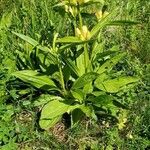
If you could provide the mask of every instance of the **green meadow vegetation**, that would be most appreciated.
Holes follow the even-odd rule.
[[[0,150],[150,150],[150,41],[150,2],[147,0],[142,1],[138,0],[125,1],[119,0],[41,0],[1,0],[0,3]]]

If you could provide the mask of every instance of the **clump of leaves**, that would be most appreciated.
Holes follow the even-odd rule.
[[[84,22],[83,15],[84,8],[101,2],[97,1],[89,1],[85,2],[75,1],[63,1],[55,5],[54,8],[60,8],[64,10],[65,17],[71,22],[70,26],[74,29],[67,31],[67,36],[63,37],[54,31],[53,39],[51,39],[49,47],[45,47],[37,41],[25,35],[14,32],[11,32],[27,42],[27,46],[23,45],[24,52],[18,52],[18,57],[17,64],[20,71],[14,72],[12,75],[32,86],[37,90],[43,91],[43,95],[41,96],[33,102],[33,106],[42,106],[41,116],[39,122],[40,127],[44,129],[48,129],[56,124],[61,119],[63,114],[67,113],[71,115],[71,122],[72,126],[79,122],[83,115],[91,118],[96,121],[98,115],[106,115],[108,114],[116,117],[118,111],[118,107],[122,106],[114,94],[125,88],[129,88],[129,85],[140,80],[138,77],[128,76],[123,75],[112,78],[110,75],[113,68],[122,58],[126,56],[126,52],[121,52],[112,50],[108,51],[103,51],[101,48],[102,42],[100,42],[101,34],[101,30],[106,26],[114,25],[135,24],[133,21],[127,21],[113,20],[118,10],[115,10],[103,17],[99,17],[92,27],[86,22]]]

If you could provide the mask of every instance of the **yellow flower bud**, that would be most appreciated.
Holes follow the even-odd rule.
[[[72,7],[67,5],[63,6],[65,7],[65,11],[68,13],[72,13],[71,14],[74,18],[77,14],[77,8],[76,7]]]
[[[68,5],[65,5],[65,11],[68,12],[69,12],[69,9]]]
[[[95,15],[97,18],[99,20],[105,17],[109,14],[108,12],[104,12],[104,13],[100,10],[96,12]]]
[[[102,11],[100,10],[101,11],[97,11],[95,14],[98,20],[102,18]]]
[[[88,30],[87,26],[84,25],[84,27],[83,25],[81,30],[78,28],[76,28],[76,36],[80,38],[80,39],[84,41],[84,40],[88,40],[90,37],[90,32]]]
[[[122,121],[121,123],[116,124],[118,125],[118,129],[121,130],[125,127],[125,125]]]
[[[74,15],[73,10],[69,5],[69,11],[72,15],[73,17]]]
[[[126,123],[127,122],[127,118],[124,118],[123,121],[123,123]]]
[[[84,38],[82,34],[82,33],[79,28],[76,28],[75,33],[76,31],[76,36],[80,38],[82,40],[84,40]]]
[[[80,32],[79,28],[76,28],[75,32],[76,30],[76,36],[78,36],[78,38],[81,34],[81,30]]]
[[[105,125],[105,127],[109,128],[110,126],[108,121]]]
[[[82,34],[85,40],[86,38],[86,40],[89,39],[90,33],[88,30],[87,26],[82,26]]]

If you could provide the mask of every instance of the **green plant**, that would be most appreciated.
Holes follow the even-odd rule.
[[[84,114],[92,119],[97,120],[97,115],[109,114],[115,116],[118,111],[118,107],[122,106],[115,96],[116,93],[125,87],[129,88],[129,84],[137,82],[140,79],[137,77],[121,75],[114,78],[111,77],[113,67],[124,57],[126,56],[126,53],[113,50],[107,51],[101,49],[102,44],[101,40],[101,29],[107,26],[113,25],[136,24],[135,22],[129,21],[112,21],[117,11],[116,9],[110,13],[100,15],[92,27],[84,21],[83,16],[84,7],[100,2],[97,1],[90,1],[86,2],[76,1],[63,1],[53,7],[64,11],[64,13],[68,20],[73,24],[73,29],[69,28],[67,36],[61,38],[59,34],[55,30],[53,33],[53,37],[47,47],[41,44],[37,41],[25,35],[14,32],[13,33],[28,43],[29,44],[24,45],[25,53],[18,53],[18,62],[17,64],[20,71],[14,72],[12,75],[33,86],[38,90],[43,91],[45,98],[41,96],[35,101],[36,105],[43,105],[39,123],[42,129],[48,129],[58,122],[64,113],[69,113],[71,116],[72,125],[76,124]],[[94,17],[94,14],[88,14],[91,15]],[[89,27],[91,31],[88,30]]]
[[[0,98],[0,149],[8,150],[13,149],[78,149],[97,149],[146,150],[150,149],[150,136],[149,118],[150,112],[149,106],[150,90],[149,81],[150,77],[149,75],[150,69],[149,64],[149,36],[148,32],[149,22],[149,2],[137,0],[127,1],[117,0],[111,1],[109,0],[101,1],[102,3],[91,4],[81,8],[81,15],[84,28],[80,28],[79,18],[76,9],[73,5],[67,7],[62,3],[57,5],[58,0],[45,0],[41,1],[37,0],[1,0],[0,4]],[[108,21],[115,20],[126,20],[125,26],[121,27],[108,25],[99,30],[99,36],[97,35],[87,42],[89,55],[91,57],[91,52],[94,48],[93,44],[96,40],[97,45],[94,51],[97,61],[92,61],[92,66],[101,66],[103,63],[122,52],[126,51],[130,52],[124,56],[110,71],[106,72],[108,79],[105,80],[104,84],[111,93],[101,90],[105,90],[100,79],[94,79],[91,85],[79,89],[80,91],[93,87],[93,93],[87,93],[83,103],[82,98],[78,96],[81,92],[77,95],[71,88],[74,83],[80,76],[75,75],[73,71],[69,69],[66,59],[72,60],[77,67],[76,59],[80,57],[84,50],[83,45],[79,43],[56,43],[56,47],[61,50],[55,55],[64,56],[59,58],[61,63],[65,86],[67,92],[71,100],[71,105],[82,104],[93,106],[95,115],[98,119],[96,123],[87,117],[81,118],[81,122],[72,128],[68,128],[70,123],[64,114],[62,120],[57,123],[49,130],[45,131],[40,129],[38,123],[40,117],[40,113],[46,104],[55,99],[65,99],[60,83],[58,82],[59,76],[57,64],[52,63],[52,55],[48,56],[48,52],[41,52],[40,48],[46,46],[48,51],[51,49],[55,33],[59,33],[58,38],[66,36],[77,36],[83,41],[86,39],[81,35],[81,31],[87,27],[89,31],[100,21],[105,17],[113,10],[113,17]],[[43,80],[44,87],[38,88],[26,82],[11,76],[12,72],[15,72],[15,64],[18,70],[36,70],[37,73],[48,76],[58,87],[60,91],[52,90],[47,90],[47,86]],[[132,88],[135,84],[131,84],[121,87],[117,93],[113,93],[116,89],[116,79],[123,81],[121,77],[126,75],[130,77],[137,76],[142,76],[142,81],[138,83],[136,87]],[[10,30],[30,36],[37,41],[35,46],[29,43],[21,40],[9,32]],[[77,108],[69,113],[69,117],[76,115],[76,120],[80,114],[84,115],[81,109]],[[105,100],[99,94],[110,96],[113,100],[113,104],[108,106]],[[135,20],[141,23],[134,26],[126,26],[128,20]],[[106,80],[111,80],[115,85],[112,89],[107,85],[112,85]],[[63,123],[66,128],[61,131],[60,130]],[[118,5],[117,14],[115,14],[115,9]],[[117,116],[117,123],[115,118],[111,116]],[[62,139],[65,133],[65,138],[62,142]],[[35,86],[40,86],[37,82]],[[99,85],[99,90],[95,85]],[[128,108],[128,110],[119,108]],[[87,37],[91,34],[88,32]],[[71,75],[68,77],[69,71]],[[100,99],[102,103],[98,103]],[[90,101],[91,98],[95,100]]]
[[[10,150],[8,149],[12,150],[16,148],[17,146],[15,142],[16,139],[14,129],[15,129],[14,122],[12,122],[12,117],[14,114],[14,110],[12,105],[5,105],[1,103],[3,102],[0,102],[0,149],[5,150]]]

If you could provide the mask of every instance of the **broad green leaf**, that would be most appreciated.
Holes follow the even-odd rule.
[[[65,103],[62,101],[56,100],[55,100],[48,102],[43,108],[41,113],[41,117],[40,120],[47,119],[52,119],[54,118],[62,115],[66,112],[67,112],[70,106],[70,105]]]
[[[82,43],[83,42],[80,38],[72,36],[70,36],[66,37],[60,38],[56,40],[56,43]]]
[[[98,96],[90,99],[89,97],[89,100],[92,101],[92,104],[98,107],[106,106],[111,103],[112,103],[112,99],[113,101],[112,96],[108,95],[100,95]]]
[[[25,101],[23,101],[23,105],[25,106],[26,105],[33,105],[35,107],[39,106],[44,105],[50,101],[58,99],[56,100],[63,100],[61,97],[47,94],[43,94],[38,98],[33,100],[33,102],[29,101],[31,100]]]
[[[99,89],[103,91],[111,93],[115,93],[121,90],[122,90],[123,86],[125,86],[125,85],[133,83],[138,81],[140,79],[136,77],[130,77],[126,76],[124,77],[120,77],[113,79],[107,80],[103,82],[100,81],[99,83],[99,79],[101,78],[97,78],[97,80],[95,82],[95,86]]]
[[[56,99],[59,100],[63,100],[61,97],[57,96],[50,95],[46,94],[47,95],[41,95],[38,99],[33,102],[33,106],[38,106],[43,105],[49,102],[49,101],[56,100]]]
[[[95,59],[93,60],[96,61],[100,59],[104,59],[103,58],[111,55],[117,53],[116,51],[104,51],[106,52],[99,53],[97,54]]]
[[[94,112],[94,110],[92,106],[87,106],[82,104],[82,105],[77,104],[77,105],[69,107],[71,108],[71,111],[73,111],[77,109],[80,109],[87,117],[92,118],[96,120],[97,118]]]
[[[85,61],[84,53],[83,53],[77,57],[76,60],[77,67],[79,68],[79,75],[82,76],[85,72],[85,63],[84,65]]]
[[[111,22],[112,16],[116,11],[114,11],[105,17],[94,26],[90,33],[90,38],[93,38],[100,30],[101,29],[106,26],[109,22],[110,20]]]
[[[81,107],[83,105],[79,104],[73,104],[75,105],[70,105],[68,109],[67,113],[69,113],[76,109]]]
[[[82,103],[85,97],[85,93],[84,95],[83,90],[78,89],[73,91],[72,89],[71,92],[72,94],[75,99]]]
[[[78,78],[74,83],[72,87],[72,89],[76,89],[84,87],[86,84],[94,80],[98,75],[98,74],[94,72],[90,72],[88,73],[87,73]]]
[[[67,112],[69,113],[77,108],[81,106],[82,105],[76,104],[78,105],[72,105],[66,104],[63,102],[62,102],[58,100],[62,98],[58,98],[54,100],[49,102],[44,106],[42,110],[40,119],[39,123],[41,127],[41,128],[46,129],[47,129],[55,125],[55,123],[57,123],[61,118],[63,114]]]
[[[20,79],[25,82],[30,84],[38,88],[43,88],[41,87],[47,86],[52,88],[56,88],[55,84],[48,76],[44,75],[41,74],[35,71],[31,70],[22,70],[24,71],[19,71],[12,73],[12,75]]]
[[[66,44],[59,47],[58,52],[59,53],[61,53],[65,50],[71,47],[72,46],[72,42],[71,44]]]
[[[84,111],[83,112],[87,117],[92,118],[96,120],[97,120],[97,116],[95,114],[94,110],[92,106],[88,106],[82,105],[78,108],[82,110],[80,111]]]
[[[95,81],[95,82],[99,82],[96,84],[99,84],[104,83],[102,82],[106,80],[110,77],[105,73],[103,73],[99,75]]]
[[[39,124],[41,128],[46,130],[52,127],[60,120],[62,116],[57,116],[57,117],[50,119],[40,119]]]
[[[82,110],[78,108],[74,110],[73,110],[71,114],[71,118],[72,124],[73,126],[77,124],[82,118],[85,114],[84,115],[83,111],[80,111]]]
[[[52,78],[61,84],[62,82],[60,72],[54,72],[52,76]]]
[[[107,93],[103,91],[93,91],[92,94],[93,95],[97,97],[97,96],[104,95]]]
[[[100,74],[105,72],[106,71],[110,71],[123,57],[127,54],[125,53],[121,53],[117,55],[108,60],[101,66],[99,68],[97,72],[98,73]]]
[[[83,89],[83,91],[85,94],[89,94],[92,93],[93,89],[93,87],[92,82],[90,82],[86,84],[85,85]]]
[[[18,33],[14,32],[13,30],[12,33],[19,37],[23,40],[29,43],[34,46],[37,46],[39,43],[35,40],[28,36]]]
[[[41,61],[42,63],[48,66],[51,64],[58,64],[58,62],[57,57],[53,54],[49,52],[41,51],[40,51],[37,56]]]
[[[93,45],[93,51],[92,49],[91,59],[94,59],[97,55],[98,53],[102,53],[104,48],[104,42],[99,43],[96,41]]]
[[[113,103],[113,96],[104,94],[100,95],[96,97],[90,99],[89,97],[89,101],[92,101],[92,104],[97,107],[100,108],[105,109],[103,110],[109,111],[107,110],[111,111],[111,115],[116,116],[116,114],[118,111],[118,107],[116,107]],[[97,110],[98,112],[98,109]]]
[[[95,39],[93,39],[84,41],[80,40],[80,42],[77,42],[78,40],[76,42],[72,42],[66,43],[68,42],[61,42],[65,44],[65,45],[60,46],[58,50],[59,54],[60,53],[65,50],[73,46],[79,46],[77,45],[81,46],[79,45],[83,46],[81,45],[87,43],[97,40]],[[78,39],[78,38],[77,37],[77,39]],[[57,42],[57,41],[56,40],[56,42]],[[58,41],[58,43],[59,43],[59,42]]]
[[[72,62],[74,61],[70,61],[72,60],[66,58],[62,56],[61,56],[63,60],[74,73],[78,76],[79,76],[79,70],[77,66]]]
[[[64,81],[67,82],[70,80],[72,71],[66,64],[63,69],[62,69]],[[59,75],[60,77],[60,72]],[[61,82],[60,81],[60,83],[61,83]]]
[[[30,37],[19,33],[17,33],[13,31],[12,32],[12,33],[19,37],[23,40],[27,42],[35,47],[36,47],[41,50],[46,52],[50,52],[50,49],[48,47],[42,46],[38,43],[39,42]]]
[[[65,46],[61,46],[59,49],[59,53],[60,52],[65,49],[71,47],[73,45],[78,45],[91,42],[97,39],[93,39],[82,41],[79,37],[71,36],[66,36],[68,37],[58,38],[56,41],[56,43],[62,43],[67,44]]]
[[[136,25],[140,23],[128,20],[115,20],[117,21],[112,21],[107,24],[108,25],[113,25],[117,26],[120,25],[118,26],[123,25]]]

